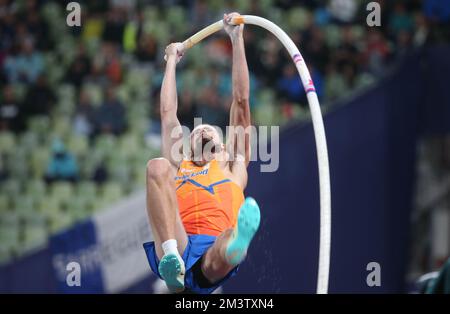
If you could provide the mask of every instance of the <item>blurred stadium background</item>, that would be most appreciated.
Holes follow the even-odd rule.
[[[333,233],[330,292],[411,292],[419,290],[416,283],[420,276],[442,267],[450,253],[450,96],[448,86],[450,79],[450,2],[432,0],[380,1],[382,27],[367,27],[366,0],[273,0],[253,1],[171,0],[167,1],[141,0],[79,1],[82,9],[81,27],[67,27],[66,1],[0,1],[0,292],[160,292],[164,289],[150,272],[141,243],[151,238],[145,211],[145,167],[147,160],[159,156],[160,134],[158,98],[164,64],[163,51],[168,43],[181,40],[222,17],[222,13],[233,11],[265,17],[286,30],[302,52],[314,80],[323,111],[328,139],[332,180]],[[251,166],[249,193],[260,201],[263,212],[262,228],[239,275],[223,288],[225,292],[314,292],[318,249],[318,183],[314,141],[306,98],[292,63],[275,37],[256,27],[247,26],[245,33],[247,57],[251,74],[251,102],[254,125],[280,125],[280,169],[275,173],[259,173],[257,164]],[[187,53],[178,70],[179,114],[182,124],[192,127],[194,116],[221,127],[227,125],[231,94],[230,45],[225,34],[216,34]],[[82,287],[68,287],[65,282],[66,264],[71,261],[79,261],[82,268]],[[366,265],[373,261],[380,263],[382,272],[381,287],[368,287]],[[291,242],[298,269],[293,273],[287,273],[285,250],[279,244]]]

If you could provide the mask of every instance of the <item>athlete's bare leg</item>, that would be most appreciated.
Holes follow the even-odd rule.
[[[177,241],[179,254],[182,255],[187,245],[187,235],[181,221],[178,211],[178,207],[173,177],[173,168],[169,161],[163,158],[151,159],[147,164],[147,210],[154,238],[156,253],[160,260],[164,254],[161,245],[164,241],[171,239],[176,239]]]
[[[202,262],[201,269],[205,277],[212,283],[216,282],[225,277],[235,266],[230,264],[230,262],[226,258],[226,250],[228,243],[231,238],[233,233],[233,229],[228,229],[218,236],[213,246],[211,246],[203,257]]]

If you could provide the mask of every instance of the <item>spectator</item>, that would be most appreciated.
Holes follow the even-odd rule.
[[[411,15],[407,13],[405,6],[401,1],[395,4],[393,13],[391,16],[389,23],[389,27],[393,36],[395,39],[400,32],[412,32],[413,28],[413,20]]]
[[[358,6],[354,0],[330,0],[328,8],[331,16],[333,17],[336,22],[345,24],[353,22],[358,8]]]
[[[75,116],[73,123],[73,129],[75,134],[86,136],[89,136],[93,134],[94,128],[95,112],[91,104],[90,98],[89,94],[85,91],[81,91],[78,104],[76,111]]]
[[[27,11],[25,18],[24,16],[27,31],[33,38],[36,44],[36,48],[40,50],[45,50],[51,47],[50,37],[48,35],[49,31],[48,26],[46,22],[39,13],[38,8],[33,7],[29,7]]]
[[[122,77],[122,71],[120,58],[118,49],[116,45],[105,43],[102,48],[102,54],[104,70],[104,73],[109,81],[114,84],[120,84]]]
[[[107,12],[107,18],[102,36],[104,41],[107,42],[116,44],[120,46],[122,43],[123,35],[125,27],[125,15],[123,9],[119,7],[114,7]]]
[[[352,28],[348,26],[344,26],[341,33],[342,35],[342,40],[340,44],[336,48],[333,52],[334,63],[336,62],[339,71],[342,71],[345,66],[350,65],[355,68],[358,67],[360,61],[359,53],[358,49],[355,44],[355,39],[352,30]]]
[[[108,181],[109,174],[106,166],[106,162],[104,159],[97,164],[95,168],[91,179],[98,184],[102,184]]]
[[[158,50],[158,44],[157,40],[154,36],[144,29],[145,18],[143,12],[139,11],[136,15],[132,21],[128,22],[125,32],[124,39],[124,49],[130,53],[134,53],[138,61],[145,63],[150,62],[154,62],[157,60]]]
[[[228,122],[228,112],[225,111],[222,103],[220,98],[215,87],[204,87],[200,92],[196,113],[196,117],[202,117],[203,123],[207,123],[224,129]]]
[[[249,32],[244,32],[244,38],[246,43],[245,47],[247,59],[249,69],[256,75],[260,76],[265,75],[264,70],[261,59],[261,53],[258,48],[256,34],[258,31],[259,35],[262,31],[255,27],[255,31]]]
[[[2,12],[0,15],[0,51],[2,50],[7,51],[11,49],[14,45],[16,36],[15,23],[15,18],[14,11],[11,4],[9,8],[7,4],[4,4],[1,8]]]
[[[0,130],[21,131],[24,126],[22,112],[21,113],[22,107],[17,100],[15,96],[14,91],[11,85],[8,85],[3,88],[1,101],[0,106]]]
[[[125,25],[123,35],[122,43],[123,47],[123,51],[130,54],[135,53],[138,39],[142,31],[142,17],[143,13],[139,12],[137,15],[135,14],[129,19]]]
[[[97,133],[111,133],[117,135],[121,134],[125,129],[126,125],[125,116],[125,110],[121,102],[117,98],[116,94],[116,90],[111,86],[106,89],[105,102],[101,105],[96,114],[96,129]]]
[[[54,140],[52,146],[52,155],[50,159],[45,176],[46,181],[50,183],[56,181],[67,181],[74,182],[78,180],[78,167],[74,156],[68,151],[66,149],[63,143],[59,140]]]
[[[284,95],[289,101],[296,103],[300,103],[302,97],[303,91],[302,84],[296,70],[294,66],[290,64],[283,67],[283,76],[278,80],[277,84],[277,88],[280,96]]]
[[[206,1],[204,0],[197,0],[199,1],[195,1],[191,10],[191,15],[189,19],[192,23],[192,29],[198,29],[207,25],[209,24],[212,19],[212,17]]]
[[[72,83],[78,90],[83,83],[84,78],[90,73],[91,69],[91,63],[89,58],[86,54],[85,47],[81,44],[78,49],[78,51],[76,56],[72,63],[69,67],[66,77],[67,81]]]
[[[41,53],[35,50],[34,44],[32,38],[28,37],[22,42],[21,49],[19,54],[15,56],[10,54],[6,59],[4,63],[4,69],[6,73],[7,78],[10,83],[24,82],[25,83],[34,83],[39,76],[43,72],[44,66],[44,62]]]
[[[349,92],[349,87],[346,81],[340,72],[338,72],[335,64],[330,63],[327,69],[325,83],[325,93],[327,101],[333,101],[344,95]]]
[[[289,64],[284,67],[283,76],[278,82],[277,87],[280,98],[284,98],[289,102],[295,103],[303,105],[307,105],[307,100],[303,85],[298,75],[298,73],[295,67]],[[323,80],[321,75],[319,71],[311,65],[309,69],[311,77],[314,83],[315,89],[319,99],[322,97],[323,91]]]
[[[270,42],[273,42],[273,38],[267,42],[268,44],[266,47],[267,50],[262,54],[261,59],[263,67],[264,74],[261,78],[264,85],[269,86],[275,86],[278,78],[282,75],[283,64],[280,59],[280,51]]]
[[[51,111],[54,105],[56,98],[52,89],[48,85],[46,77],[44,75],[40,75],[37,80],[35,84],[30,87],[25,97],[24,106],[24,111],[26,117],[37,115],[48,115]]]
[[[309,44],[305,46],[305,57],[308,63],[314,63],[317,68],[321,71],[325,71],[326,66],[329,60],[330,50],[327,46],[325,41],[325,37],[324,33],[320,27],[313,26],[305,32],[304,39],[303,41],[299,40],[299,42],[307,42]],[[344,43],[347,44],[347,42]]]
[[[377,75],[381,74],[384,69],[387,59],[390,53],[390,49],[386,40],[383,35],[378,29],[372,28],[368,33],[366,45],[365,50],[363,53],[363,59],[368,71],[373,74]]]
[[[157,43],[154,37],[148,34],[142,34],[139,39],[136,54],[137,59],[141,62],[155,62],[157,57],[158,49]]]
[[[97,85],[103,88],[105,88],[108,84],[108,79],[105,74],[105,72],[103,68],[103,61],[99,58],[94,58],[92,61],[91,70],[89,74],[84,80],[84,84],[91,85]]]
[[[92,42],[96,42],[101,41],[101,37],[104,29],[105,24],[104,20],[101,15],[102,14],[92,14],[87,16],[83,21],[83,25],[81,33],[81,37],[85,43]],[[91,2],[85,4],[91,6],[95,3],[101,4],[105,2]]]

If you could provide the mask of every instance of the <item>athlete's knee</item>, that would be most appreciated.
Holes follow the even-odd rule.
[[[227,240],[232,236],[234,230],[233,228],[230,228],[225,230],[220,234],[220,238],[224,238],[222,239]]]
[[[147,162],[147,179],[150,180],[158,181],[162,180],[166,181],[167,179],[171,177],[171,171],[172,171],[170,162],[167,159],[163,158],[154,158],[156,159],[152,159]]]

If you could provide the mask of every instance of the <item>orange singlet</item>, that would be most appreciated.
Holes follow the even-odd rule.
[[[244,201],[244,195],[242,189],[235,183],[225,177],[217,161],[213,160],[202,168],[187,160],[183,160],[178,170],[177,176],[175,177],[176,191],[180,215],[187,234],[199,234],[217,236],[225,230],[235,226],[239,209]]]

